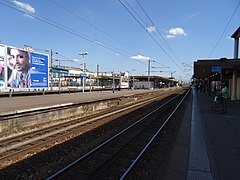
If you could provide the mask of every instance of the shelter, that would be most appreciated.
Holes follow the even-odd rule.
[[[130,86],[135,88],[136,89],[144,89],[159,88],[170,87],[177,86],[178,82],[178,81],[173,78],[166,78],[158,76],[131,76],[130,79],[131,79],[131,83]],[[149,81],[148,83],[148,79],[149,77]]]
[[[231,99],[234,100],[240,100],[240,61],[238,57],[239,46],[240,28],[240,26],[233,34],[231,37],[234,38],[234,58],[232,59],[223,58],[219,59],[207,60],[197,60],[197,62],[194,62],[194,75],[193,77],[202,82],[205,87],[210,91],[211,83],[211,82],[215,81],[219,81],[220,83],[224,82],[228,84],[230,91]]]

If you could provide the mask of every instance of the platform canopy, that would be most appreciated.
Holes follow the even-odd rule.
[[[221,73],[227,74],[230,77],[234,69],[240,71],[240,61],[238,60],[223,58],[220,59],[208,60],[198,60],[195,62],[194,63],[194,78],[201,79],[213,77]]]
[[[233,33],[231,37],[236,39],[240,37],[240,25],[237,30]]]

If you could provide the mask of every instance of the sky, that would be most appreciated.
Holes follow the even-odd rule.
[[[52,50],[53,54],[53,63],[57,65],[83,68],[81,63],[85,62],[88,70],[96,72],[99,64],[99,72],[112,72],[117,73],[128,71],[130,75],[147,75],[150,66],[150,75],[166,77],[172,76],[178,80],[189,81],[193,74],[193,62],[198,60],[208,59],[233,58],[234,54],[234,42],[231,36],[237,29],[240,24],[240,0],[172,0],[170,1],[158,0],[45,0],[0,0],[0,20],[1,24],[0,33],[0,44],[4,44],[14,46],[19,48],[30,47],[38,52],[47,53],[45,50]],[[89,52],[84,56],[78,55],[82,52]]]

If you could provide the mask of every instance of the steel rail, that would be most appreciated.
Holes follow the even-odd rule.
[[[169,121],[185,99],[190,91],[191,90],[189,90],[178,104],[176,107],[169,116],[166,120],[154,135],[150,140],[139,154],[128,168],[125,172],[120,178],[120,180],[122,180],[127,177],[127,176],[143,155],[155,139],[161,131]]]
[[[52,128],[54,127],[49,127],[41,130],[37,130],[36,133],[36,137],[32,137],[34,132],[32,132],[19,136],[23,139],[24,138],[28,140],[21,140],[21,142],[14,144],[9,144],[6,146],[0,148],[0,153],[4,153],[11,150],[19,148],[22,146],[25,146],[29,144],[32,144],[30,148],[28,147],[16,152],[12,152],[12,153],[5,156],[0,157],[0,162],[10,158],[12,156],[16,157],[19,154],[24,152],[25,151],[29,153],[31,148],[41,147],[45,145],[47,141],[48,143],[53,142],[64,137],[65,136],[76,132],[69,132],[69,131],[77,128],[78,127],[85,125],[89,123],[92,123],[104,118],[111,116],[115,114],[120,113],[133,108],[150,103],[160,98],[159,97],[155,98],[151,98],[137,103],[127,107],[119,109],[115,111],[106,114],[100,115],[100,116],[85,120],[85,121],[72,124],[73,122],[71,121],[77,121],[77,118],[73,118],[73,120],[63,123],[54,126],[57,130],[53,131]],[[44,142],[36,143],[38,144],[33,145],[33,143],[41,140],[48,137],[53,136],[57,134],[63,133],[64,132],[68,132],[62,135],[55,137],[51,138],[51,139]],[[49,132],[47,133],[43,133],[42,135],[38,134],[42,131],[45,132]],[[59,129],[59,126],[63,126],[64,128]],[[71,124],[71,125],[66,127],[66,124]],[[31,136],[31,138],[28,138],[28,136]],[[12,141],[12,138],[9,139]],[[51,129],[51,131],[48,130]]]
[[[177,95],[165,103],[160,106],[143,117],[118,133],[113,136],[101,144],[96,147],[79,158],[65,167],[63,168],[59,171],[47,178],[47,180],[55,179],[56,178],[60,176],[64,173],[83,160],[88,157],[95,152],[100,149],[104,146],[111,142],[115,139],[119,137],[121,135],[126,132],[131,128],[132,128],[139,123],[154,113],[168,104],[181,95],[182,94],[179,94]]]

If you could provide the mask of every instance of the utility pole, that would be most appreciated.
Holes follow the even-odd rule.
[[[148,62],[148,88],[150,91],[150,63],[151,59],[149,57]]]
[[[61,74],[60,69],[58,75],[59,73],[59,78],[58,89],[60,95],[61,93]],[[60,63],[60,59],[59,62],[59,68],[61,68]]]
[[[82,55],[83,59],[83,73],[84,71],[83,80],[83,94],[85,91],[85,77],[86,79],[85,74],[86,76],[85,71],[85,67],[84,56],[89,54],[87,53],[89,52],[82,52],[78,55]]]
[[[134,73],[136,70],[137,69],[132,69],[131,72],[133,77],[132,84],[133,87],[132,88],[134,91]]]
[[[52,92],[53,88],[53,77],[52,66],[53,62],[52,57],[53,53],[51,48],[50,50],[50,71],[51,75],[50,80],[51,84],[50,88],[51,87],[50,89]]]
[[[112,83],[113,92],[113,94],[115,89],[115,85],[114,72],[114,68],[113,70],[113,74],[112,72],[113,80],[113,85]]]
[[[99,65],[97,65],[97,86],[99,86],[99,78],[98,80],[99,72]]]

